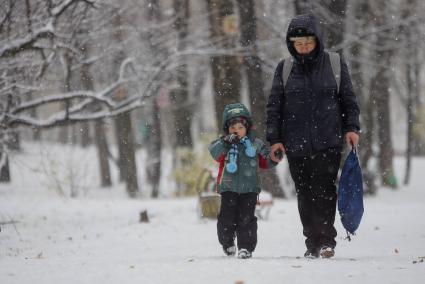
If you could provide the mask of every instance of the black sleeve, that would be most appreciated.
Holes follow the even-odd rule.
[[[353,88],[348,69],[347,65],[344,59],[341,56],[341,78],[339,95],[340,95],[342,115],[343,129],[343,133],[350,132],[359,132],[360,130],[359,115],[360,111],[355,94],[354,93]]]
[[[278,143],[282,143],[281,132],[283,120],[282,117],[282,112],[284,97],[284,90],[282,76],[283,69],[283,65],[284,61],[282,60],[277,66],[274,76],[270,95],[268,101],[266,109],[267,113],[267,122],[266,120],[267,128],[267,132],[266,137],[268,142],[269,141],[271,145]]]

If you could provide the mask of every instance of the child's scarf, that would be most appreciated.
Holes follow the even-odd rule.
[[[237,163],[238,149],[237,144],[232,144],[228,154],[228,162],[226,166],[226,168],[227,172],[231,173],[235,173],[237,170]],[[255,157],[255,152],[256,154],[255,148],[253,147],[251,142],[247,136],[244,137],[240,139],[240,143],[244,145],[245,147],[245,155],[249,157]]]

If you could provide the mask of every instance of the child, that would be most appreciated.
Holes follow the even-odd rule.
[[[247,108],[241,103],[226,104],[223,114],[223,130],[226,135],[222,136],[211,143],[209,147],[209,151],[214,159],[219,162],[219,173],[217,179],[217,189],[221,196],[221,208],[218,216],[217,231],[219,241],[223,248],[225,255],[232,256],[236,254],[236,249],[234,241],[237,237],[238,258],[250,258],[256,246],[257,240],[257,219],[254,214],[260,188],[258,183],[257,170],[257,164],[262,168],[269,168],[277,165],[269,158],[269,153],[264,144],[260,139],[254,137],[251,129],[252,125],[251,116]]]

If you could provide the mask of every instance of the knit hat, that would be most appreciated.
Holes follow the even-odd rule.
[[[290,41],[294,41],[298,39],[298,38],[309,37],[314,37],[315,39],[315,34],[312,32],[303,27],[296,27],[298,28],[293,28],[288,31],[289,39]]]
[[[223,112],[222,127],[225,133],[227,133],[230,125],[235,123],[240,122],[246,127],[248,132],[252,124],[251,119],[251,115],[248,109],[241,103],[232,103],[234,104],[230,104],[226,105]]]

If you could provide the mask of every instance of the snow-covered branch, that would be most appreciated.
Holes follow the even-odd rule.
[[[9,42],[4,41],[0,43],[0,58],[6,56],[12,56],[27,49],[32,47],[32,46],[38,39],[42,38],[46,38],[54,35],[54,28],[51,21],[43,27],[21,38],[18,38]]]

